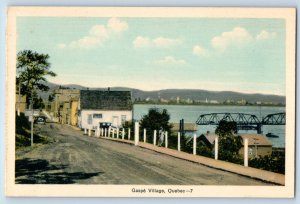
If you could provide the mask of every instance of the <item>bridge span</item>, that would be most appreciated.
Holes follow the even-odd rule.
[[[258,134],[262,134],[262,126],[265,125],[285,125],[286,123],[286,116],[285,112],[281,112],[281,113],[268,114],[261,120],[259,120],[257,116],[253,114],[239,113],[217,113],[203,114],[199,116],[196,122],[197,125],[218,125],[220,121],[225,120],[225,121],[236,122],[237,124],[237,129],[240,130],[256,130]]]

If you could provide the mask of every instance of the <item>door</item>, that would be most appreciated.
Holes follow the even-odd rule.
[[[119,127],[119,117],[117,116],[113,116],[112,119],[112,126],[117,127]]]

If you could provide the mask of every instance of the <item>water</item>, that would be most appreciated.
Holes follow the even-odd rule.
[[[281,112],[285,112],[285,107],[276,107],[254,106],[202,106],[180,105],[158,105],[140,104],[136,104],[133,108],[134,113],[133,118],[137,120],[141,120],[142,116],[147,114],[150,107],[151,108],[166,109],[170,115],[170,122],[179,123],[179,120],[183,118],[186,123],[195,123],[198,118],[200,114],[218,113],[222,113],[226,112],[231,113],[237,113],[237,112],[250,114],[254,114],[260,119],[269,114],[277,113]],[[272,133],[279,136],[278,138],[268,138],[274,147],[285,147],[285,125],[269,126],[264,125],[262,128],[263,134]],[[214,132],[216,127],[211,125],[209,126],[198,126],[197,135],[204,133],[207,131]],[[239,131],[239,133],[256,133],[256,131],[251,130],[249,131]]]

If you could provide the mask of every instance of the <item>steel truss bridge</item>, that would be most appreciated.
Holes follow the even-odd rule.
[[[265,125],[285,125],[286,123],[286,116],[285,112],[281,112],[281,113],[270,114],[266,116],[261,120],[259,120],[257,116],[252,114],[240,113],[217,113],[203,114],[199,116],[196,122],[197,125],[218,125],[220,121],[224,120],[229,122],[236,122],[238,131],[239,130],[256,130],[258,134],[262,134],[262,126]]]

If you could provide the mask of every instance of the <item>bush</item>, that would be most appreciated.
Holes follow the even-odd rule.
[[[223,120],[221,120],[215,131],[215,132],[219,137],[219,159],[222,160],[239,164],[243,164],[243,158],[239,155],[239,151],[242,146],[242,137],[233,135],[237,133],[237,126],[236,122],[230,122]]]
[[[197,155],[206,156],[204,157],[214,158],[213,150],[205,145],[203,144],[199,146],[198,144],[197,149]]]
[[[15,134],[16,132],[15,139],[15,144],[16,148],[24,147],[32,145],[31,144],[31,136],[30,129],[31,127],[29,122],[27,118],[24,114],[25,113],[20,113],[20,116],[17,115],[17,112],[16,115],[16,125]],[[49,139],[49,138],[35,134],[36,130],[33,135],[34,139],[34,143],[40,143],[45,144],[51,142]]]
[[[260,156],[257,158],[251,159],[249,162],[249,166],[255,168],[257,168],[265,170],[274,172],[279,173],[285,174],[285,152],[279,152],[275,151],[269,156]]]
[[[134,123],[131,121],[125,121],[124,125],[123,123],[123,127],[125,130],[125,138],[128,139],[128,128],[130,128],[130,133],[131,137],[130,140],[134,140]]]
[[[170,133],[171,127],[172,127],[169,123],[170,116],[167,111],[166,109],[160,110],[156,108],[151,108],[150,110],[149,108],[148,114],[143,116],[140,123],[141,130],[146,129],[147,135],[147,142],[152,143],[153,141],[153,133],[155,129],[157,132],[157,140],[159,136],[159,130],[166,131]]]
[[[30,124],[27,118],[24,114],[25,113],[20,113],[20,116],[17,115],[17,112],[16,114],[16,118],[15,116],[16,124],[16,133],[19,134],[24,134],[24,133],[26,129],[30,129]]]

